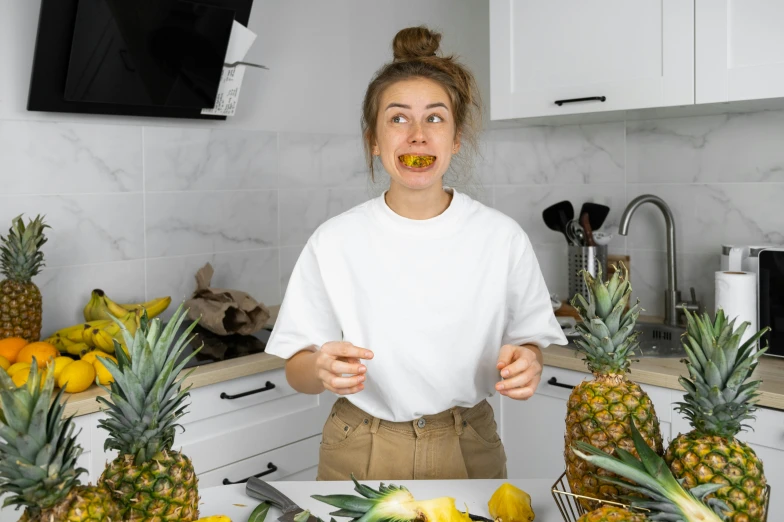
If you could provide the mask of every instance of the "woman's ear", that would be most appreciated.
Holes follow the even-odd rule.
[[[453,147],[453,154],[457,154],[459,152],[461,144],[461,134],[459,130],[456,134]]]

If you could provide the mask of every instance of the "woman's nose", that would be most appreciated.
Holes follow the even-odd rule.
[[[423,125],[415,124],[412,128],[409,138],[409,142],[413,144],[414,143],[426,143],[426,137],[424,132]]]

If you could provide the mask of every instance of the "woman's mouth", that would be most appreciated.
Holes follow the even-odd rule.
[[[424,169],[431,166],[435,162],[436,158],[435,156],[425,155],[404,154],[399,157],[399,161],[409,168],[416,169]]]

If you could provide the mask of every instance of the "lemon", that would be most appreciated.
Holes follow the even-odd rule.
[[[6,358],[2,356],[0,356],[0,367],[7,371],[10,367],[11,366],[11,362]]]
[[[25,371],[18,371],[12,375],[12,379],[13,383],[18,387],[22,387],[27,381],[29,376],[29,372]]]
[[[20,370],[25,370],[26,374],[31,366],[31,363],[23,362],[18,362],[20,363],[15,363],[10,366],[7,371],[8,375],[12,377]]]
[[[103,358],[112,359],[117,364],[117,359],[112,356],[107,354],[106,356],[102,356],[98,357],[94,360],[93,364],[98,380],[99,384],[103,385],[107,385],[112,382],[114,382],[114,378],[105,366],[101,360]]]
[[[59,386],[69,393],[78,393],[86,390],[94,383],[96,375],[93,365],[83,360],[79,360],[65,366],[61,372],[58,381]]]
[[[66,356],[60,356],[54,359],[54,374],[55,382],[58,383],[59,381],[59,377],[65,367],[75,361],[73,359]]]

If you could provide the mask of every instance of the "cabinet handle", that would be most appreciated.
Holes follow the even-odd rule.
[[[593,100],[604,102],[606,101],[606,96],[594,96],[592,97],[587,97],[570,99],[556,100],[555,103],[556,105],[561,106],[565,103],[572,103],[586,101],[595,101]]]
[[[220,398],[223,399],[227,399],[231,400],[262,392],[274,389],[276,385],[269,381],[267,381],[265,387],[233,395],[230,395],[224,392],[221,393]]]
[[[565,388],[570,390],[575,388],[575,386],[559,383],[556,378],[556,377],[552,376],[547,382],[548,384],[553,386]]]
[[[278,470],[277,466],[270,462],[267,466],[266,470],[255,475],[253,477],[259,478],[269,474],[273,473]],[[228,485],[244,483],[248,481],[252,477],[248,477],[239,481],[233,482],[226,478],[222,480],[223,485]]]

